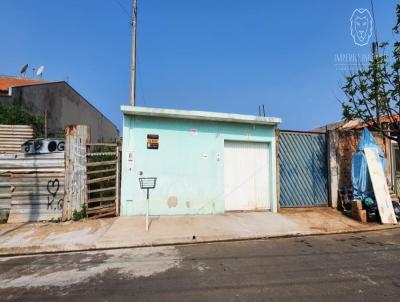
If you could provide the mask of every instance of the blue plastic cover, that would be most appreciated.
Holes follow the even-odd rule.
[[[368,170],[366,158],[364,152],[364,148],[377,148],[379,156],[384,174],[386,175],[386,160],[384,154],[372,135],[366,127],[362,133],[360,141],[358,145],[357,150],[353,155],[352,160],[352,177],[353,195],[354,199],[363,200],[368,197],[373,199],[374,197],[373,189]]]

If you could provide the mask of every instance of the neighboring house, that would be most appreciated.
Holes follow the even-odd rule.
[[[383,136],[383,134],[374,130],[370,124],[366,124],[356,120],[346,121],[345,120],[331,124],[315,129],[315,131],[327,132],[335,132],[337,141],[336,144],[336,153],[339,170],[338,174],[339,178],[339,186],[343,189],[347,189],[351,188],[351,162],[353,153],[356,151],[359,140],[362,131],[366,126],[370,130],[378,144],[386,156],[387,163],[386,174],[389,185],[396,191],[397,195],[400,195],[400,156],[398,143]],[[382,123],[386,122],[390,124],[390,120],[386,117],[382,117]],[[398,120],[400,117],[393,117]]]
[[[400,156],[398,143],[383,137],[383,135],[380,135],[385,143],[386,147],[384,150],[387,160],[388,165],[387,170],[389,178],[389,183],[400,197]],[[343,131],[356,130],[360,131],[366,127],[370,129],[368,130],[374,131],[369,122],[368,124],[362,123],[356,120],[353,120],[343,125],[342,128]],[[381,123],[386,123],[390,125],[391,119],[397,121],[400,119],[399,115],[390,118],[385,116],[381,118]]]
[[[8,77],[0,76],[0,96],[8,95],[9,94],[9,90],[11,87],[15,87],[29,85],[46,83],[46,81],[40,80],[31,79],[14,77]]]
[[[157,177],[156,188],[150,191],[150,215],[218,214],[227,211],[256,210],[277,212],[276,140],[275,136],[277,124],[282,120],[278,118],[209,112],[121,106],[124,115],[121,196],[121,215],[143,215],[146,211],[146,192],[140,188],[139,177]]]
[[[0,102],[10,102],[15,104],[22,105],[35,114],[44,116],[47,111],[47,125],[49,135],[60,135],[68,125],[79,124],[89,125],[91,130],[91,142],[115,142],[119,136],[117,127],[73,88],[67,83],[63,81],[53,82],[12,77],[0,77]]]
[[[315,129],[311,130],[313,132],[318,132],[325,133],[325,132],[339,129],[344,125],[348,123],[348,122],[344,120],[341,120],[339,121],[325,125]]]

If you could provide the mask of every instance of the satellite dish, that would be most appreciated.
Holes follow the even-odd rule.
[[[44,70],[44,66],[40,66],[36,72],[36,76],[41,78],[43,75]]]
[[[24,76],[25,76],[26,73],[29,65],[27,64],[25,64],[20,70],[20,74]]]

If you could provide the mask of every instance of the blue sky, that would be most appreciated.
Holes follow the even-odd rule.
[[[259,104],[265,104],[267,115],[281,117],[284,121],[281,127],[285,129],[307,130],[341,119],[341,109],[337,99],[343,97],[339,88],[345,72],[338,70],[336,58],[341,54],[370,54],[370,43],[364,47],[355,45],[350,34],[350,18],[355,8],[371,8],[370,0],[337,0],[333,1],[291,0],[282,1],[260,0],[241,1],[237,0],[138,0],[139,4],[137,70],[137,105],[144,106],[257,114]],[[129,103],[129,89],[131,38],[129,19],[131,0],[76,0],[62,1],[2,0],[2,9],[0,13],[0,30],[2,38],[0,50],[0,74],[16,75],[23,64],[28,63],[33,67],[45,66],[45,78],[49,80],[66,80],[120,128],[122,121],[120,105]],[[393,40],[391,29],[395,22],[395,8],[397,1],[388,0],[380,1],[374,0],[376,24],[380,40]]]

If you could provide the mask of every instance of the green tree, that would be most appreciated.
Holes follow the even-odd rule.
[[[4,102],[0,102],[0,124],[15,125],[31,125],[35,133],[36,137],[43,137],[44,133],[44,117],[35,115],[28,111],[25,107],[11,103]]]
[[[400,31],[400,4],[398,4],[396,10],[397,18],[397,22],[393,30],[393,34],[395,41],[391,50],[391,59],[387,54],[388,42],[380,43],[373,43],[373,54],[371,59],[366,67],[360,65],[358,71],[354,72],[347,76],[345,84],[342,88],[347,98],[346,100],[342,102],[343,115],[346,120],[358,119],[362,122],[367,124],[374,130],[380,132],[386,137],[396,141],[400,144],[400,43],[397,39]]]

